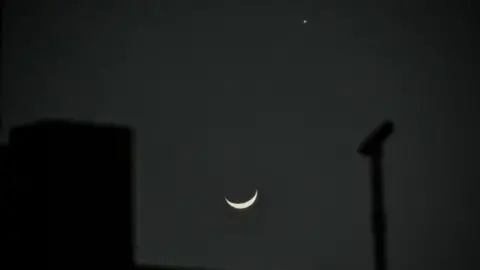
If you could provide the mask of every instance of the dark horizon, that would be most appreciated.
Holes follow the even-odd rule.
[[[225,269],[214,269],[202,267],[189,266],[185,266],[165,265],[151,265],[143,264],[139,264],[134,268],[137,270],[227,270]]]

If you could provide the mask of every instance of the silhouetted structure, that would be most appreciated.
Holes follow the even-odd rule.
[[[10,145],[12,152],[10,163],[12,171],[10,180],[13,185],[9,192],[14,195],[9,204],[14,207],[13,229],[9,232],[15,240],[6,269],[36,269],[40,268],[57,269],[90,269],[99,267],[105,269],[133,269],[132,202],[132,132],[128,127],[64,120],[43,120],[13,128],[10,133]]]
[[[2,252],[2,258],[6,257],[10,257],[10,244],[13,240],[7,232],[11,230],[12,226],[10,216],[11,212],[8,206],[10,199],[9,197],[10,195],[8,191],[10,188],[7,186],[11,183],[8,180],[8,163],[8,154],[9,150],[7,144],[0,144],[0,249]],[[5,269],[3,264],[4,260],[0,259],[0,269]]]
[[[381,160],[383,156],[383,144],[393,131],[394,125],[392,121],[385,121],[377,128],[363,141],[358,150],[359,153],[370,158],[370,166],[372,181],[371,183],[372,187],[372,233],[374,234],[375,270],[387,270],[386,244],[386,240],[385,236],[386,232],[386,215],[384,209],[383,186],[383,180]]]

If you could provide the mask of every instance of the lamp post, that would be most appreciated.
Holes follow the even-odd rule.
[[[374,236],[374,258],[375,270],[387,270],[386,241],[386,216],[384,207],[382,163],[383,153],[383,145],[386,139],[393,133],[394,127],[394,123],[388,120],[381,123],[361,144],[357,151],[360,154],[366,157],[370,158],[371,190],[371,208],[372,206],[371,218],[372,232]]]

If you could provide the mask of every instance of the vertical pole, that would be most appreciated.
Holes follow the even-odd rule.
[[[384,209],[383,182],[383,178],[381,165],[381,150],[378,152],[371,156],[370,165],[371,175],[372,181],[371,185],[372,189],[371,191],[372,201],[372,231],[374,238],[375,270],[387,270],[386,259],[386,241],[385,237],[386,231],[386,215]]]

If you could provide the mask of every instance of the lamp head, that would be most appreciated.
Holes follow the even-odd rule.
[[[370,134],[366,138],[360,145],[357,151],[360,154],[366,156],[370,156],[381,153],[382,147],[385,140],[393,133],[394,129],[394,123],[389,120],[385,120]]]

